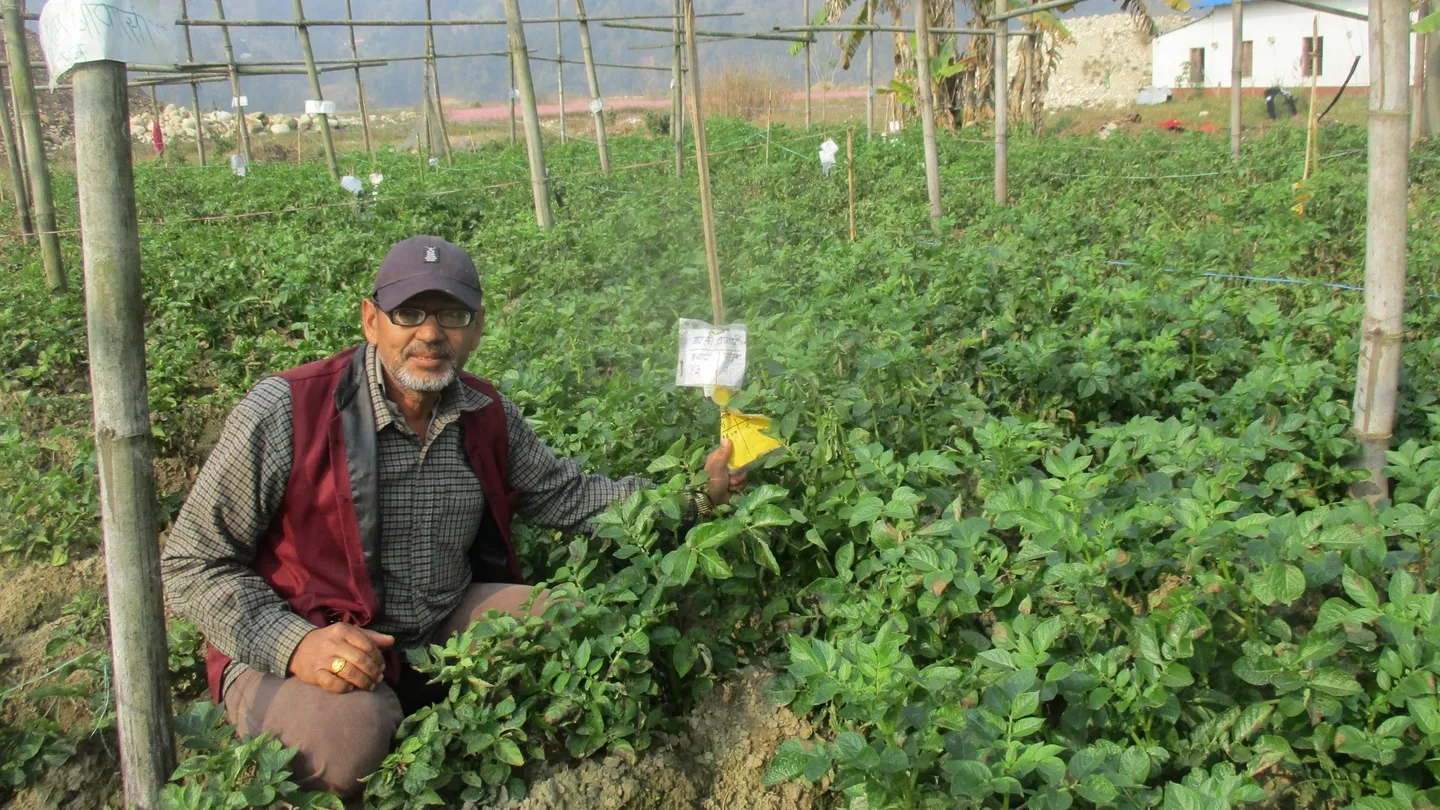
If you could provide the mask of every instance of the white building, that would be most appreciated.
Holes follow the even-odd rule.
[[[1368,26],[1366,22],[1333,14],[1316,12],[1272,0],[1247,0],[1242,7],[1243,43],[1241,52],[1243,87],[1261,89],[1276,86],[1292,89],[1308,87],[1311,81],[1309,64],[1313,21],[1319,20],[1319,87],[1340,88],[1358,57],[1359,62],[1348,85],[1355,89],[1369,86]],[[1157,37],[1152,45],[1153,85],[1159,87],[1182,88],[1229,88],[1231,81],[1232,9],[1230,0],[1198,0],[1190,5],[1202,15],[1191,23]],[[1326,5],[1364,14],[1368,13],[1368,0],[1324,0]]]

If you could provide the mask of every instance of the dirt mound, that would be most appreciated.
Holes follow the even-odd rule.
[[[56,567],[45,563],[32,563],[11,569],[0,569],[0,645],[42,625],[58,616],[61,608],[85,587],[103,584],[104,566],[103,556],[97,555]]]
[[[552,772],[547,778],[533,784],[526,799],[504,805],[504,810],[755,810],[808,810],[816,806],[817,792],[795,782],[766,788],[760,777],[777,747],[787,738],[812,736],[810,725],[784,708],[776,708],[764,695],[765,674],[748,670],[724,682],[686,718],[687,731],[659,741],[630,764],[617,757],[586,761],[574,767]]]

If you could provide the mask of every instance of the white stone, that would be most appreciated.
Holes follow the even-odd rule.
[[[271,125],[268,130],[275,135],[283,135],[290,134],[292,130],[286,123],[277,123]]]

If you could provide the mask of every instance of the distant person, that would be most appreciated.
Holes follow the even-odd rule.
[[[586,531],[593,516],[648,482],[583,474],[575,462],[557,457],[535,434],[517,407],[485,380],[461,371],[483,334],[482,290],[475,266],[463,249],[437,237],[419,236],[395,244],[378,267],[372,295],[359,303],[364,344],[260,381],[233,410],[173,527],[161,560],[172,610],[196,624],[209,641],[207,672],[211,694],[244,738],[269,732],[300,752],[292,763],[295,781],[305,789],[330,791],[353,803],[363,790],[360,780],[378,768],[404,715],[438,698],[423,676],[401,663],[400,650],[443,641],[491,609],[520,615],[531,597],[511,542],[511,518],[567,532]],[[686,520],[704,519],[745,485],[745,473],[727,471],[732,448],[727,440],[705,462],[708,484],[687,497]],[[529,612],[541,613],[542,593]]]
[[[1295,97],[1283,88],[1277,86],[1268,88],[1265,92],[1265,100],[1268,117],[1273,120],[1277,119],[1276,104],[1276,98],[1282,98],[1288,106],[1290,116],[1297,115],[1297,108]]]

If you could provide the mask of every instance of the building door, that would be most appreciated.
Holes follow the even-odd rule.
[[[1191,87],[1203,87],[1205,82],[1205,48],[1190,48],[1190,61],[1188,82]]]

